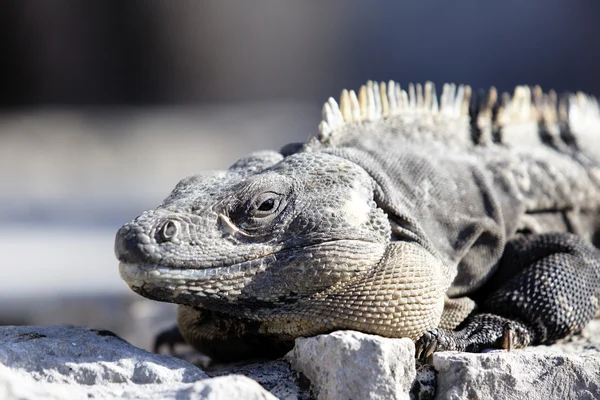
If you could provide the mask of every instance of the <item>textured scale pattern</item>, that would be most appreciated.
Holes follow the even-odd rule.
[[[577,236],[571,235],[552,235],[546,234],[520,238],[509,242],[502,260],[500,271],[508,271],[512,269],[519,272],[486,300],[482,308],[483,311],[528,322],[533,329],[534,343],[545,343],[569,336],[581,330],[597,312],[599,307],[600,251]],[[498,277],[497,284],[502,281],[502,277]]]
[[[596,99],[581,93],[563,96],[520,85],[512,96],[493,89],[477,95],[469,86],[445,84],[439,98],[432,83],[409,85],[369,82],[356,92],[343,90],[339,103],[330,98],[324,106],[318,135],[301,144],[289,144],[280,151],[261,151],[241,158],[227,170],[202,173],[182,180],[158,208],[145,212],[119,230],[114,244],[122,277],[134,291],[152,299],[181,304],[178,321],[181,335],[174,335],[219,360],[265,355],[278,356],[291,347],[294,338],[348,328],[391,337],[409,337],[417,341],[417,357],[426,358],[434,351],[449,350],[480,351],[488,347],[515,348],[534,343],[548,343],[579,331],[598,310],[600,254],[588,241],[597,241],[600,211],[600,108]]]
[[[439,261],[431,257],[424,257],[415,244],[399,243],[390,249],[380,265],[371,273],[345,286],[343,290],[333,287],[322,295],[316,296],[310,304],[309,315],[322,317],[329,323],[336,322],[336,326],[345,326],[349,329],[363,330],[382,335],[394,337],[400,336],[417,339],[426,328],[438,323],[443,307],[443,294],[447,286],[447,280],[443,278],[442,267]]]

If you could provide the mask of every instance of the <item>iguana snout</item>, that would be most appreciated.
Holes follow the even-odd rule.
[[[144,218],[147,215],[143,215],[136,219],[137,224],[126,224],[117,231],[115,242],[115,253],[117,258],[122,262],[135,263],[146,263],[155,250],[155,246],[162,243],[177,243],[182,240],[184,223],[177,218]],[[145,219],[147,219],[147,223],[139,223]]]

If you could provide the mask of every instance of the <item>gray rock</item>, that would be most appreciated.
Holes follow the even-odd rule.
[[[488,399],[525,399],[529,400],[568,399],[600,399],[600,358],[598,353],[566,354],[534,348],[508,352],[497,350],[482,354],[477,354],[450,352],[437,353],[433,354],[433,365],[437,371],[436,399],[463,399],[467,398]]]
[[[265,390],[256,382],[244,376],[238,375],[233,375],[177,385],[169,384],[147,384],[139,385],[122,383],[118,384],[85,385],[62,383],[53,383],[37,381],[31,377],[13,371],[6,367],[0,365],[0,398],[4,400],[36,400],[40,399],[55,400],[82,399],[112,399],[116,398],[131,399],[223,400],[238,399],[261,400],[276,400],[274,396]]]
[[[241,375],[230,375],[196,382],[187,388],[177,390],[177,392],[169,391],[166,397],[163,393],[155,394],[149,398],[155,399],[158,398],[171,398],[179,400],[183,399],[200,400],[230,400],[234,399],[255,400],[277,400],[277,398],[260,386],[256,381]]]
[[[549,346],[534,346],[510,352],[495,350],[480,354],[449,352],[434,353],[433,364],[437,372],[435,399],[489,398],[516,399],[593,399],[600,398],[600,320],[592,320],[581,334]]]
[[[0,398],[7,400],[18,400],[42,399],[55,400],[66,399],[83,398],[83,394],[81,391],[63,384],[55,384],[44,382],[40,382],[36,381],[26,374],[20,373],[10,369],[10,368],[0,364]]]
[[[208,379],[207,375],[196,367],[184,361],[170,356],[153,354],[130,345],[110,332],[80,327],[52,326],[41,327],[29,326],[0,326],[0,399],[86,399],[90,398],[165,399],[230,399],[234,398],[255,399],[276,399],[256,382],[246,377],[238,375]]]
[[[435,398],[436,384],[436,372],[433,366],[419,362],[416,362],[416,376],[411,388],[410,395],[411,399],[418,400],[432,400]]]
[[[206,371],[210,377],[219,376],[224,376],[232,374],[237,374],[246,376],[256,381],[263,387],[278,398],[284,400],[309,399],[308,388],[301,387],[297,382],[296,375],[291,369],[289,363],[281,360],[274,361],[260,362],[242,365],[222,365]]]
[[[350,331],[339,331],[328,335],[297,339],[294,349],[285,357],[291,362],[292,368],[304,374],[310,380],[312,393],[319,399],[408,399],[412,383],[415,377],[414,344],[408,339],[392,339]]]
[[[0,399],[65,399],[112,398],[149,399],[155,398],[202,399],[228,399],[233,398],[256,399],[308,399],[310,386],[313,395],[319,399],[375,399],[379,398],[448,399],[476,398],[539,399],[600,398],[600,320],[595,320],[579,335],[551,346],[540,346],[508,352],[495,350],[482,354],[449,352],[433,354],[433,367],[419,364],[415,375],[414,346],[408,339],[391,339],[349,331],[341,331],[315,337],[298,339],[295,348],[286,356],[295,371],[284,361],[257,362],[252,364],[223,366],[209,371],[208,375],[189,363],[169,356],[150,353],[132,346],[107,331],[80,327],[46,326],[0,327]]]
[[[170,356],[154,354],[132,346],[109,331],[97,330],[81,327],[53,326],[40,327],[32,326],[0,327],[0,362],[16,370],[25,372],[33,378],[40,381],[91,385],[107,383],[133,383],[137,384],[191,382],[208,377],[204,372],[188,363]]]

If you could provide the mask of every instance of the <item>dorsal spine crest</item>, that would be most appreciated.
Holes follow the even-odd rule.
[[[405,91],[397,82],[391,81],[378,83],[369,80],[366,85],[361,86],[357,93],[353,90],[343,90],[341,94],[339,104],[331,97],[323,106],[323,117],[319,127],[319,142],[328,143],[334,136],[338,137],[343,136],[348,129],[369,122],[387,119],[413,121],[417,118],[422,120],[433,119],[443,122],[453,123],[474,118],[473,124],[482,134],[482,144],[506,128],[510,128],[522,123],[544,124],[548,125],[567,124],[574,131],[589,131],[590,127],[600,127],[600,108],[596,99],[580,92],[559,98],[553,90],[544,93],[540,87],[517,86],[512,96],[505,92],[500,97],[494,87],[472,101],[472,91],[470,86],[448,83],[443,85],[442,94],[438,99],[433,82],[427,82],[423,85],[410,83]]]

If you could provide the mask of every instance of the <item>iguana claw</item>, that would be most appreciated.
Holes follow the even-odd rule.
[[[436,328],[425,333],[416,343],[416,358],[424,363],[435,351],[443,351],[458,350],[453,335],[454,337],[455,332],[449,331],[442,329]]]
[[[531,343],[531,335],[528,328],[522,323],[491,314],[476,314],[469,319],[459,331],[452,331],[436,328],[425,333],[416,343],[416,358],[424,362],[436,351],[457,351],[478,352],[490,348],[510,350],[525,347]]]

